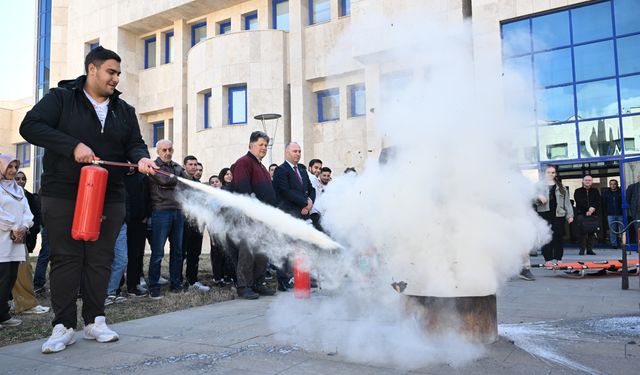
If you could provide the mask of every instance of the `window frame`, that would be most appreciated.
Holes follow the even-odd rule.
[[[228,125],[242,125],[248,123],[248,91],[246,83],[244,84],[229,86],[227,89],[228,114],[228,122],[227,120]],[[243,122],[233,122],[233,93],[237,92],[240,91],[244,91],[245,117],[244,115],[245,121]]]
[[[229,19],[219,22],[218,23],[218,35],[224,35],[230,32],[231,32],[231,20]],[[224,31],[222,30],[226,27],[228,27],[228,31]]]
[[[317,100],[317,117],[318,123],[334,121],[339,121],[340,117],[339,112],[340,114],[340,92],[339,88],[331,88],[329,89],[321,90],[316,92]],[[338,96],[338,117],[334,118],[324,118],[324,112],[322,103],[322,99],[331,96]]]
[[[309,21],[309,25],[314,25],[327,23],[331,21],[331,5],[332,1],[331,0],[327,0],[329,5],[329,17],[327,20],[319,22],[314,22],[314,9],[313,5],[316,0],[308,0],[308,4],[309,18],[308,23]]]
[[[278,28],[277,21],[277,5],[281,3],[287,3],[287,9],[288,7],[289,0],[272,0],[272,29],[286,31],[284,32],[289,32],[290,26],[290,21],[287,30],[281,29]],[[289,16],[290,14],[288,11],[287,15]]]
[[[170,47],[170,39],[171,41],[173,37],[174,39],[174,31],[169,31],[165,33],[165,37],[164,39],[165,43],[164,48],[165,46],[165,54],[164,63],[167,64],[173,63],[173,60],[169,61],[170,55],[170,48],[171,50],[173,46],[172,42]],[[175,58],[175,53],[174,56]]]
[[[351,1],[349,0],[340,0],[339,7],[340,7],[339,12],[340,17],[350,16],[351,14]]]
[[[29,167],[31,162],[31,144],[27,142],[16,143],[16,158],[20,163],[20,167]]]
[[[365,95],[365,83],[359,83],[357,84],[353,84],[348,87],[349,91],[350,105],[350,117],[354,118],[357,117],[361,117],[366,116],[366,97],[365,100],[365,107],[363,113],[356,113],[356,102],[355,97],[356,91],[362,91]]]
[[[249,26],[250,21],[254,20],[258,21],[258,11],[256,10],[257,11],[250,12],[244,15],[243,18],[243,22],[244,30],[248,31],[253,30],[257,30],[257,28],[255,29],[250,29]]]
[[[206,32],[207,23],[206,20],[205,21],[199,22],[192,25],[191,26],[191,47],[195,46],[196,44],[200,42],[201,41],[196,42],[195,40],[195,36],[196,30],[197,29],[204,27]]]
[[[153,144],[156,145],[158,141],[159,141],[166,138],[166,134],[164,134],[165,126],[165,122],[163,121],[158,121],[151,124],[152,128]],[[158,139],[157,134],[158,129],[162,129],[163,131],[163,137],[162,139]]]
[[[212,92],[207,92],[203,94],[203,116],[204,118],[203,129],[207,129],[210,128],[209,123],[209,112],[210,114],[209,102],[212,96]]]
[[[153,67],[149,66],[149,44],[154,43],[156,43],[156,37],[155,35],[144,39],[144,70],[148,69],[158,66],[155,63]],[[155,55],[157,46],[156,44],[156,49],[155,47],[153,51],[155,59]]]

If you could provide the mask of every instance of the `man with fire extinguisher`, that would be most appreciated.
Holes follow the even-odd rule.
[[[106,167],[109,172],[99,239],[95,241],[81,241],[72,239],[71,230],[81,167],[96,158],[119,162],[131,161],[137,162],[140,173],[154,174],[157,167],[149,158],[147,147],[143,141],[134,108],[121,99],[116,87],[119,82],[121,58],[114,52],[98,46],[85,57],[85,74],[74,80],[62,81],[36,104],[26,115],[20,127],[20,134],[30,143],[44,148],[41,200],[43,217],[47,224],[51,266],[50,276],[51,302],[55,314],[52,334],[42,347],[42,353],[59,352],[75,342],[74,335],[77,321],[76,302],[78,291],[82,291],[82,315],[85,324],[84,337],[105,343],[118,340],[119,336],[106,325],[104,305],[114,252],[114,244],[125,217],[125,192],[123,180],[126,168]]]

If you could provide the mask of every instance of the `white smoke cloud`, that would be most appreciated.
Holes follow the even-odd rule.
[[[338,353],[353,361],[415,369],[438,361],[460,365],[481,355],[483,347],[469,342],[452,327],[435,335],[424,330],[423,318],[407,311],[407,295],[449,297],[495,295],[500,283],[519,272],[527,252],[548,240],[548,228],[531,207],[536,190],[517,168],[514,145],[519,124],[531,125],[530,103],[524,97],[532,93],[516,83],[523,80],[516,74],[509,74],[514,78],[503,82],[499,65],[479,79],[474,59],[489,51],[473,50],[469,27],[460,20],[427,19],[425,14],[402,14],[397,7],[392,10],[393,20],[376,13],[353,18],[327,59],[329,70],[340,71],[334,67],[374,63],[398,68],[399,74],[385,75],[381,81],[383,95],[374,112],[379,135],[395,148],[395,157],[383,166],[370,159],[361,175],[336,178],[322,195],[324,214],[322,225],[343,247],[339,252],[311,251],[314,274],[318,270],[323,291],[309,300],[296,300],[288,293],[279,295],[269,309],[268,317],[278,339],[313,350]],[[218,207],[233,204],[222,197],[212,198],[205,204],[192,202],[184,208],[221,235],[241,236],[274,259],[306,245],[270,228],[237,220],[229,223]],[[278,231],[285,232],[298,226],[286,217],[265,217],[265,220],[281,220]],[[408,283],[402,296],[389,285],[397,280]]]

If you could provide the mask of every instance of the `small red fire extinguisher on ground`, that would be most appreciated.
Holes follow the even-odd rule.
[[[299,253],[295,255],[294,262],[294,296],[299,299],[303,299],[310,298],[311,291],[310,290],[310,270],[308,257],[305,254]]]
[[[108,171],[101,167],[94,165],[91,165],[82,167],[80,177],[72,227],[72,237],[75,240],[90,241],[95,241],[99,238],[108,176]]]

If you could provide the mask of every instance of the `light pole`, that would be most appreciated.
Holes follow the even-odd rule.
[[[279,123],[279,119],[282,117],[280,114],[272,113],[268,113],[264,114],[259,114],[254,116],[254,119],[261,121],[264,132],[268,135],[270,139],[268,145],[269,161],[269,165],[271,165],[273,161],[272,160],[272,150]],[[265,121],[269,121],[271,120],[276,120],[273,127],[273,131],[271,135],[267,128]]]

